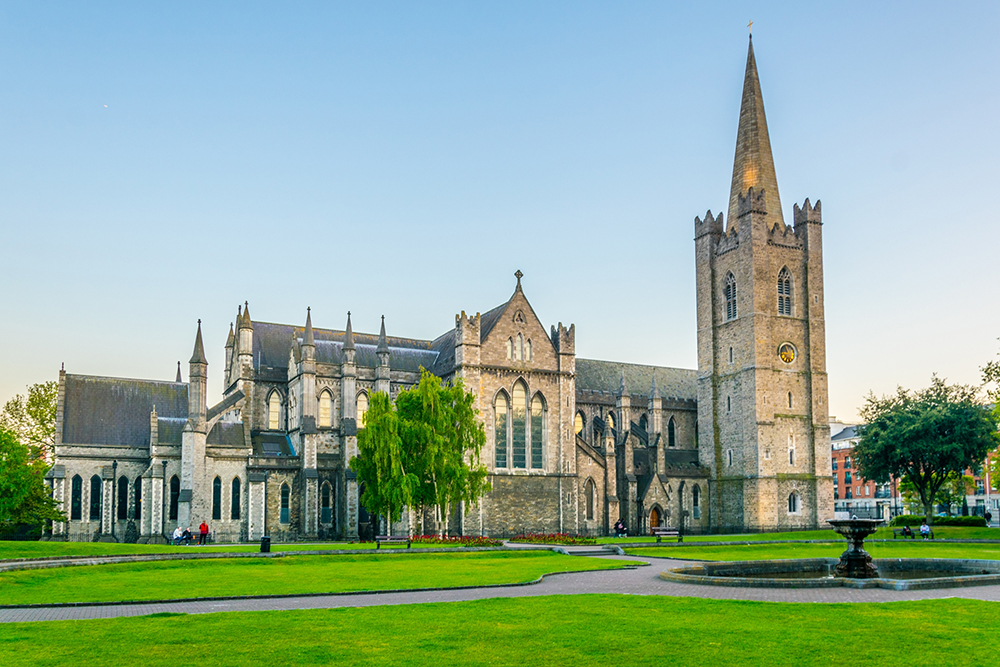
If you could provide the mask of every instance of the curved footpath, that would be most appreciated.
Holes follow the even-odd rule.
[[[535,584],[460,589],[420,590],[403,592],[346,594],[323,596],[137,603],[117,605],[17,608],[0,608],[0,623],[91,619],[146,615],[165,612],[193,614],[236,611],[315,609],[467,601],[491,598],[507,598],[554,595],[599,594],[652,595],[786,602],[852,603],[951,598],[961,598],[1000,601],[1000,585],[918,591],[896,591],[884,589],[765,589],[704,586],[669,582],[658,578],[662,570],[694,561],[662,560],[625,556],[597,556],[639,563],[651,563],[652,567],[550,575]]]

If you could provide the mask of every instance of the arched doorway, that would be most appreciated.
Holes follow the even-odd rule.
[[[661,519],[660,511],[658,507],[654,507],[650,512],[649,519],[649,526],[650,530],[660,527]]]

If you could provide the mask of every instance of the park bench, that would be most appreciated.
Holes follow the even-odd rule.
[[[903,528],[894,528],[892,532],[895,540],[898,537],[914,539],[919,535],[919,526],[915,528],[911,528],[911,534],[907,536],[903,534]],[[932,528],[929,534],[929,539],[934,539],[933,529]]]
[[[384,535],[375,537],[376,545],[376,549],[379,549],[383,542],[389,544],[398,543],[400,544],[405,542],[408,549],[411,548],[411,538],[408,536],[393,536]]]
[[[677,528],[651,528],[651,534],[656,537],[656,542],[660,543],[662,538],[677,538],[678,543],[683,542],[683,537]]]

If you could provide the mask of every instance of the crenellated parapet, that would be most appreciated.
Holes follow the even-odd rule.
[[[568,329],[559,321],[558,326],[554,325],[550,327],[550,338],[558,354],[575,354],[575,324],[571,324]]]
[[[696,216],[694,221],[695,235],[695,240],[706,235],[721,235],[724,229],[723,224],[723,214],[721,211],[717,216],[713,216],[711,210],[708,210],[703,219]]]
[[[468,316],[464,310],[459,314],[455,315],[456,344],[470,344],[479,345],[481,338],[481,316],[478,312],[474,315]]]
[[[803,223],[811,223],[822,224],[821,201],[817,200],[815,206],[812,206],[809,199],[807,198],[801,208],[796,203],[793,208],[794,222],[796,228]]]
[[[764,190],[751,187],[747,190],[746,195],[738,194],[737,207],[737,218],[741,218],[750,214],[767,214],[767,204]]]

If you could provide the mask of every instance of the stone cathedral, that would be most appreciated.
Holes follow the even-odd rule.
[[[461,377],[474,396],[488,439],[482,454],[492,488],[478,503],[462,506],[444,520],[451,534],[509,536],[522,532],[606,534],[620,517],[633,535],[666,525],[692,532],[816,527],[833,516],[825,347],[821,204],[794,206],[791,226],[783,218],[752,42],[747,57],[728,213],[695,218],[698,369],[691,370],[577,358],[575,326],[545,326],[530,304],[519,274],[511,297],[489,311],[455,315],[453,325],[433,341],[390,336],[384,319],[378,335],[353,331],[349,312],[343,329],[314,327],[311,311],[296,325],[253,320],[248,305],[239,308],[225,344],[224,393],[218,405],[207,405],[208,367],[199,323],[185,383],[179,365],[174,382],[59,373],[56,460],[48,479],[69,520],[53,527],[53,539],[163,541],[175,528],[208,523],[216,540],[359,538],[380,531],[428,533],[439,518],[409,511],[397,526],[379,525],[359,503],[359,481],[349,466],[372,392],[396,394],[418,383],[422,367],[449,381]]]

